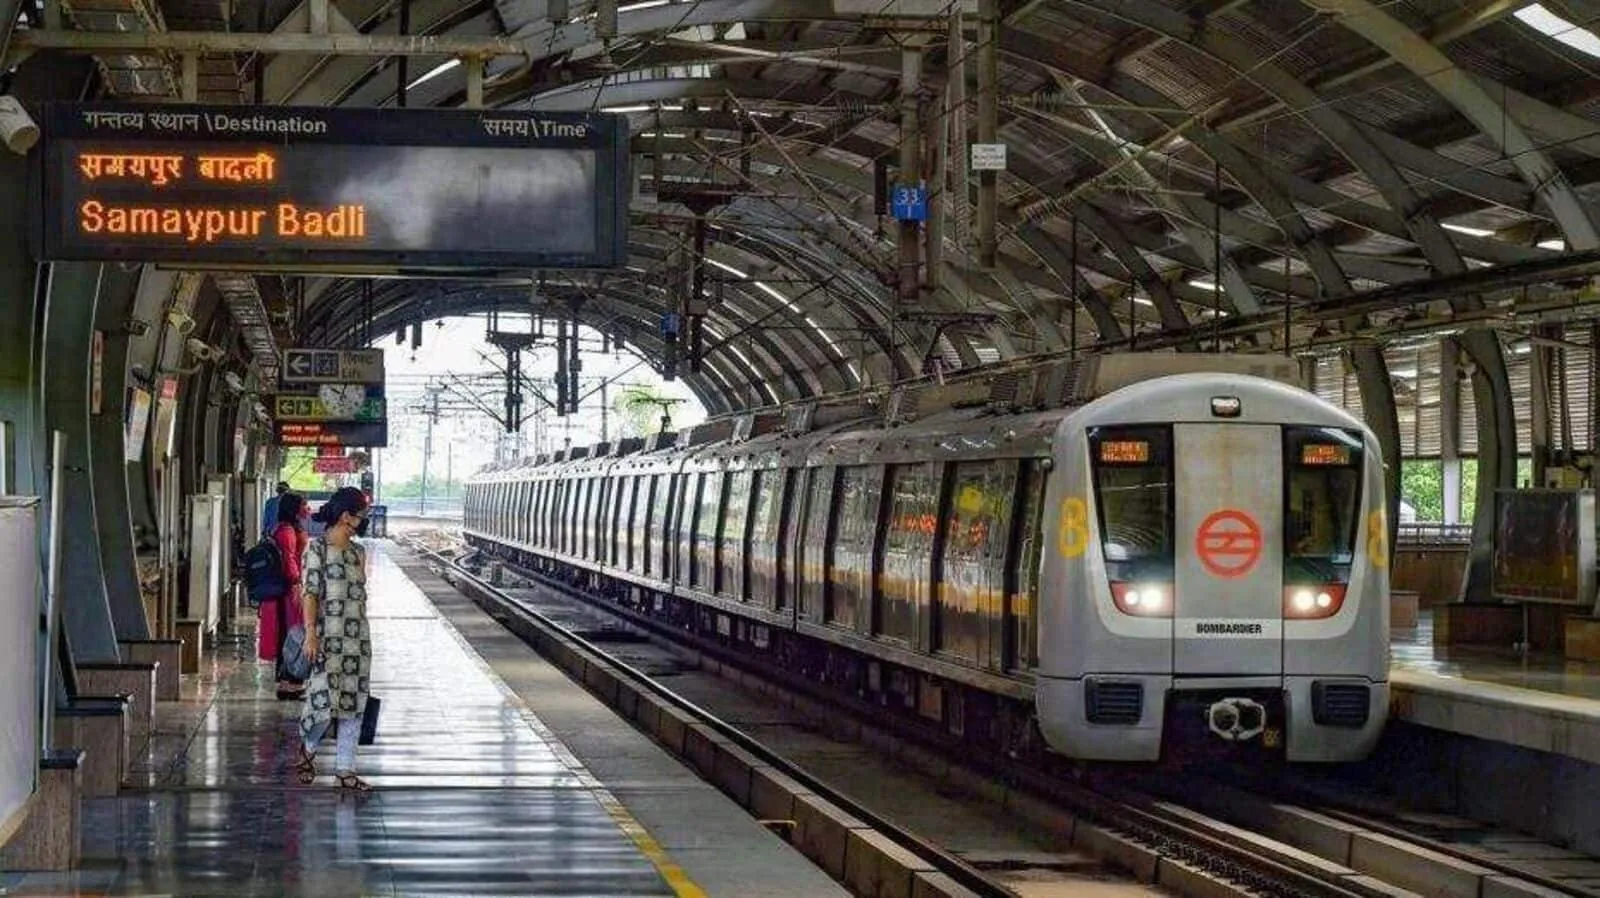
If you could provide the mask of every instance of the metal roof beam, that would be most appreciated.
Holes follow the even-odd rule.
[[[1473,76],[1461,69],[1441,51],[1393,17],[1364,0],[1314,0],[1313,7],[1321,12],[1336,11],[1340,24],[1391,54],[1477,126],[1480,132],[1503,151],[1527,183],[1551,211],[1565,235],[1568,246],[1580,249],[1600,248],[1600,234],[1589,210],[1560,170]]]

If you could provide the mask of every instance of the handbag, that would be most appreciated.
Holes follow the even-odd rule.
[[[376,729],[381,703],[377,697],[369,695],[366,703],[361,725],[358,742],[361,745],[371,745],[375,740]]]
[[[284,673],[292,679],[303,682],[309,679],[312,665],[312,660],[305,650],[306,632],[303,626],[295,625],[289,629],[284,641],[282,660]]]

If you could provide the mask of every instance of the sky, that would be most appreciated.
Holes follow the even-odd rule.
[[[440,392],[441,413],[433,426],[429,482],[458,481],[496,459],[496,451],[515,451],[516,443],[484,409],[475,407],[468,397],[474,397],[499,413],[503,407],[503,380],[492,378],[504,363],[503,351],[485,342],[486,320],[482,317],[448,319],[424,324],[422,347],[413,352],[408,334],[405,345],[397,345],[393,334],[372,344],[385,351],[390,445],[374,454],[383,483],[401,483],[421,473],[428,430],[427,387],[449,382],[450,388]],[[685,400],[670,410],[675,429],[704,420],[705,411],[681,381],[667,382],[628,351],[599,352],[599,334],[583,328],[581,409],[577,415],[559,419],[533,395],[525,396],[524,415],[540,409],[536,419],[523,423],[521,445],[526,453],[560,449],[568,438],[573,446],[600,442],[602,422],[599,382],[608,378],[607,399],[614,400],[618,392],[630,385],[652,385],[666,395]],[[556,360],[552,338],[522,355],[522,371],[552,399]],[[528,332],[528,319],[512,320],[502,314],[501,330]],[[608,423],[615,438],[618,416],[611,414]]]

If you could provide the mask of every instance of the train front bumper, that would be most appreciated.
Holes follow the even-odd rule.
[[[1152,762],[1160,759],[1170,726],[1168,706],[1187,705],[1195,692],[1272,698],[1269,727],[1281,733],[1283,757],[1290,762],[1333,762],[1361,760],[1373,751],[1389,713],[1389,684],[1358,677],[1256,677],[1233,680],[1178,678],[1168,675],[1110,674],[1068,679],[1041,677],[1035,682],[1035,700],[1040,729],[1053,751],[1083,760]],[[1204,714],[1180,715],[1191,732],[1205,732]]]

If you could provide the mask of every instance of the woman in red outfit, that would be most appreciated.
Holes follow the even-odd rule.
[[[303,523],[310,512],[304,497],[296,493],[287,493],[281,497],[278,512],[278,521],[272,534],[283,560],[285,580],[289,585],[289,594],[271,603],[276,606],[268,611],[263,601],[263,619],[270,617],[274,625],[274,649],[272,657],[276,662],[277,698],[286,700],[302,698],[304,683],[288,676],[283,669],[283,646],[288,633],[294,626],[303,626],[303,613],[301,607],[302,558],[309,539]]]

